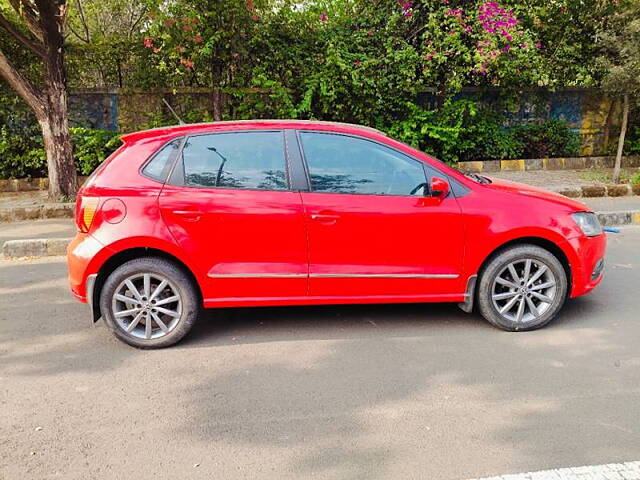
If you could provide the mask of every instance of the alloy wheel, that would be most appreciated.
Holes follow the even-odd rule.
[[[512,322],[525,323],[532,321],[545,314],[552,306],[555,300],[557,292],[557,281],[553,272],[549,266],[538,259],[527,258],[517,260],[510,263],[499,272],[492,285],[491,294],[493,305],[499,314],[504,318]]]
[[[129,335],[145,340],[160,338],[171,332],[177,325],[182,315],[182,300],[179,291],[168,278],[156,273],[138,273],[128,277],[117,286],[112,298],[112,307],[113,315],[119,327]]]

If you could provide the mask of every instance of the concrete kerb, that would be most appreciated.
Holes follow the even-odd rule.
[[[12,222],[28,220],[48,219],[57,218],[73,218],[75,210],[75,203],[53,203],[27,207],[19,207],[0,209],[0,223],[5,222]]]
[[[71,239],[69,238],[57,238],[53,239],[38,239],[16,240],[6,241],[2,247],[2,255],[6,258],[36,257],[66,255],[66,249]]]

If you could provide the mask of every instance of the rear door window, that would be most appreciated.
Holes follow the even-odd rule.
[[[281,131],[257,131],[255,132],[234,132],[199,135],[188,138],[183,148],[184,181],[185,185],[195,187],[270,190],[288,190],[288,183],[285,165],[285,154],[283,134]]]

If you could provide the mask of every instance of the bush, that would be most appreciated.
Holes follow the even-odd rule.
[[[8,125],[1,125],[0,130],[0,179],[17,178],[47,177],[46,155],[40,130],[37,125],[23,125],[20,130],[13,129]],[[88,175],[120,145],[119,134],[113,131],[82,128],[71,128],[73,152],[77,170],[80,175]]]
[[[106,130],[101,130],[75,127],[71,129],[73,148],[73,154],[77,170],[80,175],[88,175],[102,162],[121,145],[121,141],[117,132]]]
[[[551,119],[541,123],[535,123],[517,126],[512,129],[516,139],[522,143],[523,147],[523,155],[527,158],[538,158],[564,156],[574,156],[578,154],[580,145],[580,138],[579,133],[572,130],[566,121],[561,120]]]
[[[624,149],[624,153],[628,155],[636,155],[640,154],[640,125],[633,128],[629,128],[627,135],[625,139]],[[617,146],[617,142],[614,142],[616,148]]]
[[[519,157],[523,150],[522,142],[515,137],[512,131],[504,127],[504,116],[491,111],[469,98],[452,101],[447,101],[439,110],[426,110],[414,105],[409,106],[410,115],[404,120],[386,129],[390,135],[430,154],[443,161],[450,163],[461,161],[513,158]]]

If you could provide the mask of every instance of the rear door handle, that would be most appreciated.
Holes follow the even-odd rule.
[[[311,214],[310,216],[312,220],[314,220],[322,222],[333,222],[337,221],[340,217],[339,215],[335,214],[326,214],[321,213],[317,214]]]
[[[185,220],[190,221],[197,221],[202,217],[203,213],[202,211],[196,210],[173,210],[172,213],[179,216],[183,217]]]

